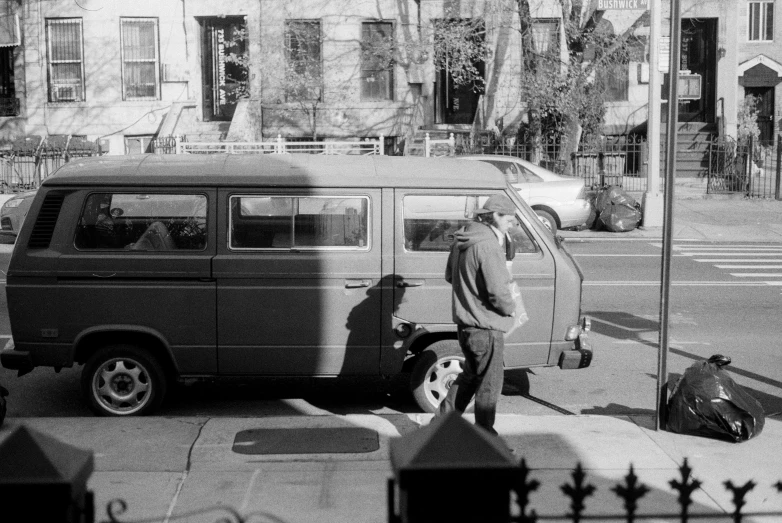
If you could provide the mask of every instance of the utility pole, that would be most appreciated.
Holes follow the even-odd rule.
[[[660,190],[661,96],[660,53],[659,43],[661,39],[661,0],[649,0],[650,18],[649,51],[649,79],[648,102],[647,139],[648,154],[647,159],[647,188],[643,195],[642,203],[644,227],[661,227],[663,223],[663,196]]]
[[[681,0],[671,0],[671,46],[669,72],[667,139],[663,233],[662,238],[661,287],[660,314],[660,325],[658,355],[656,430],[664,430],[667,418],[668,382],[667,362],[669,349],[669,325],[673,216],[674,190],[674,181],[676,172],[678,112],[679,93],[678,89],[681,53]]]

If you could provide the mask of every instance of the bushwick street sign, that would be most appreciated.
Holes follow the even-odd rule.
[[[649,0],[597,0],[597,10],[649,10]]]

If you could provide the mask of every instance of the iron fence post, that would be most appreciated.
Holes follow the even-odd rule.
[[[746,184],[744,189],[746,190],[747,196],[752,196],[752,167],[754,163],[754,137],[750,135],[749,144],[749,149],[747,155],[747,162],[745,167],[745,171],[747,178]]]
[[[777,152],[776,173],[775,196],[776,201],[782,199],[781,189],[782,169],[782,135],[777,136]]]
[[[708,161],[707,182],[706,193],[709,194],[711,193],[711,187],[712,167],[713,151],[714,141],[710,139],[708,147]]]

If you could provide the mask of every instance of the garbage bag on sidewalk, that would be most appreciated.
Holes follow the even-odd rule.
[[[595,211],[597,215],[596,220],[600,227],[613,232],[625,232],[630,231],[636,228],[640,222],[642,217],[640,206],[636,200],[627,194],[621,187],[615,186],[609,186],[600,190],[596,196],[595,201]]]
[[[668,404],[667,428],[672,432],[724,439],[735,442],[745,441],[760,434],[763,428],[765,419],[763,409],[759,402],[734,381],[723,368],[731,362],[730,358],[720,355],[714,355],[706,361],[698,362],[690,366],[676,384]]]

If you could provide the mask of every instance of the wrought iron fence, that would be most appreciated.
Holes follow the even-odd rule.
[[[481,146],[476,153],[510,155],[529,161],[559,174],[564,174],[583,178],[588,187],[596,188],[606,185],[621,185],[626,191],[641,192],[646,190],[646,163],[648,154],[646,137],[642,135],[628,135],[624,136],[606,137],[580,144],[578,151],[567,157],[562,151],[561,141],[553,136],[543,139],[539,146],[498,141],[488,146]]]
[[[279,135],[275,140],[260,142],[189,142],[183,137],[173,137],[174,145],[174,153],[179,154],[216,154],[220,153],[237,154],[277,154],[298,153],[328,155],[384,155],[385,137],[381,135],[378,139],[370,139],[347,141],[304,140],[292,139],[286,139]],[[172,136],[163,139],[159,152],[170,153]],[[153,143],[153,147],[158,152],[157,145]]]
[[[779,191],[780,180],[782,173],[782,162],[779,157],[782,153],[782,136],[775,141],[737,141],[725,138],[712,141],[709,145],[709,161],[707,194],[726,194],[735,193],[758,198],[780,198]]]
[[[100,146],[94,142],[71,136],[28,136],[7,144],[0,152],[0,184],[3,192],[16,192],[37,188],[40,183],[62,165],[74,158],[101,155]]]

